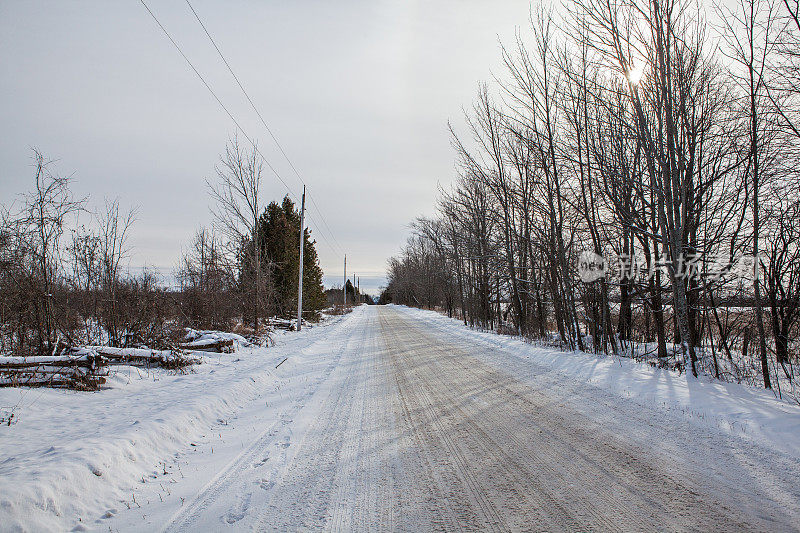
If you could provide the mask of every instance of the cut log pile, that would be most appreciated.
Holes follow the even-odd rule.
[[[179,345],[181,349],[187,350],[222,353],[231,353],[235,351],[234,343],[234,339],[203,339],[184,343]]]
[[[276,329],[290,331],[294,331],[296,328],[296,320],[290,319],[284,319],[276,317],[271,317],[268,321],[269,327]]]
[[[185,337],[177,348],[165,350],[153,350],[145,348],[119,348],[103,346],[69,347],[61,344],[56,352],[60,355],[33,357],[0,357],[0,387],[30,386],[35,387],[57,387],[81,390],[98,390],[106,381],[110,366],[121,365],[179,370],[201,362],[202,358],[197,352],[233,353],[239,346],[250,346],[248,340],[237,334],[214,331],[199,331],[188,329]]]
[[[169,350],[154,350],[130,348],[117,348],[97,346],[82,348],[65,348],[60,355],[36,357],[0,357],[0,387],[16,387],[20,386],[68,388],[78,390],[98,390],[106,381],[110,365],[128,365],[152,368],[157,367],[175,370],[200,363],[201,359],[179,349]]]
[[[294,318],[290,319],[275,317],[270,317],[267,321],[268,327],[275,330],[296,331],[297,325],[297,320]],[[310,327],[314,324],[308,322],[305,318],[302,321],[302,327],[305,328]]]
[[[37,387],[41,386],[67,388],[79,390],[96,390],[104,383],[107,372],[107,361],[101,356],[85,349],[74,354],[59,356],[20,358],[16,357],[6,357],[0,358],[0,387],[20,386]]]
[[[187,328],[183,343],[178,346],[183,350],[225,353],[231,353],[236,351],[237,346],[250,346],[251,344],[247,339],[238,334],[209,330],[195,330]]]
[[[161,350],[156,350],[133,348],[118,348],[98,346],[92,346],[92,350],[101,356],[111,365],[125,365],[147,367],[159,367],[169,369],[178,369],[200,363],[201,359],[192,355],[181,349]]]

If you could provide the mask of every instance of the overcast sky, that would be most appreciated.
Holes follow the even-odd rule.
[[[361,274],[362,286],[375,291],[383,278],[387,258],[399,251],[408,233],[408,223],[416,216],[433,213],[438,184],[447,185],[454,177],[454,155],[447,132],[447,119],[461,123],[462,107],[469,106],[480,83],[500,71],[498,40],[512,41],[516,29],[526,27],[530,2],[345,2],[212,2],[193,0],[194,7],[307,184],[335,239],[329,237],[318,213],[312,210],[310,223],[328,282],[341,280],[341,248],[348,254],[348,271]],[[119,198],[123,206],[139,207],[131,239],[130,267],[155,266],[165,273],[173,269],[197,228],[212,224],[205,179],[214,179],[214,165],[236,127],[176,51],[138,0],[111,2],[0,1],[0,202],[7,205],[32,185],[31,146],[57,161],[52,169],[73,177],[76,195],[91,195],[90,206],[101,205],[105,198]],[[302,187],[233,80],[185,1],[145,0],[180,46],[297,196]],[[265,199],[281,199],[287,189],[267,169],[262,194]]]

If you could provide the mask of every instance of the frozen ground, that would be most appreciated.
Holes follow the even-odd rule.
[[[113,389],[94,395],[32,390],[24,395],[19,423],[0,430],[0,529],[60,530],[185,531],[330,529],[390,529],[412,531],[437,529],[546,530],[794,530],[800,523],[800,408],[743,386],[708,383],[631,363],[548,351],[505,337],[475,332],[434,313],[394,307],[363,307],[332,324],[282,338],[277,347],[228,355],[188,376],[118,377]],[[16,404],[19,391],[1,391],[0,405]]]

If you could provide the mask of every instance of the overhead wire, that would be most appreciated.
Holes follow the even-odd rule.
[[[183,51],[180,46],[160,21],[144,0],[140,0],[141,3],[162,31],[200,80],[215,100],[228,116],[235,125],[237,129],[249,142],[278,180],[285,187],[287,191],[298,203],[299,199],[286,182],[260,150],[255,142],[247,133],[236,118],[221,100],[217,94],[191,61]],[[343,252],[335,250],[331,244],[325,239],[323,235],[320,235],[327,246],[337,255],[341,255]]]
[[[262,114],[245,88],[236,74],[208,29],[189,0],[185,0],[192,13],[200,25],[216,51],[259,119],[273,141],[296,176],[303,186],[308,186],[291,160],[274,133],[265,120]],[[328,225],[324,216],[314,200],[314,196],[309,192],[307,195],[311,201],[313,207],[319,216],[329,235],[343,253],[343,250],[336,239],[334,234]]]

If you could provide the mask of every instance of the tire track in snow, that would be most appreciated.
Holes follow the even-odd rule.
[[[488,501],[479,489],[479,483],[469,466],[460,448],[452,440],[449,429],[443,422],[444,414],[436,410],[437,405],[429,393],[428,388],[423,382],[424,373],[417,372],[410,376],[401,362],[411,343],[411,339],[401,339],[395,330],[382,314],[381,319],[381,330],[386,342],[388,354],[401,394],[404,413],[413,430],[421,435],[417,441],[421,452],[430,458],[444,452],[452,458],[452,462],[448,462],[440,457],[434,460],[431,469],[438,465],[440,469],[444,466],[456,477],[460,488],[451,484],[448,496],[438,498],[437,502],[441,507],[438,511],[447,510],[450,515],[446,519],[447,526],[460,528],[465,525],[493,530],[508,529],[492,503]],[[440,483],[441,477],[431,475]],[[471,505],[464,508],[465,501],[469,501]],[[424,481],[430,482],[430,478]]]
[[[746,514],[728,502],[730,485],[719,479],[697,480],[703,477],[703,464],[683,464],[630,445],[555,400],[490,367],[409,320],[393,316],[382,321],[388,345],[394,345],[393,363],[399,375],[405,374],[399,385],[408,412],[417,413],[417,429],[423,433],[423,452],[441,454],[455,446],[458,465],[480,474],[460,473],[479,519],[476,523],[468,514],[457,517],[460,523],[447,529],[493,527],[494,515],[486,500],[504,517],[501,529],[581,530],[595,529],[628,531],[705,529],[736,530],[768,530],[777,522],[792,530],[791,519],[781,521],[780,510],[765,500],[767,513]]]
[[[328,372],[312,398],[288,414],[284,425],[272,427],[204,489],[172,522],[170,532],[208,524],[208,514],[226,499],[233,499],[228,508],[235,529],[278,530],[512,530],[546,531],[759,530],[794,530],[798,511],[797,489],[785,489],[800,467],[790,461],[774,459],[781,471],[755,476],[771,457],[737,446],[736,441],[710,433],[698,436],[724,452],[727,463],[704,465],[710,453],[699,453],[697,458],[680,453],[686,448],[680,439],[687,426],[658,427],[647,419],[664,415],[656,410],[639,410],[590,388],[544,375],[531,386],[483,361],[461,338],[425,327],[393,308],[368,308],[327,341],[337,348]],[[247,466],[287,435],[293,438],[280,454],[270,456],[266,486],[256,489]],[[724,469],[736,460],[738,479]],[[766,486],[748,487],[749,479],[760,479]],[[581,404],[593,404],[592,409],[579,410]],[[783,514],[777,501],[787,503]]]
[[[376,355],[374,319],[368,314],[348,341],[347,352],[329,379],[331,390],[328,400],[321,406],[299,445],[294,459],[271,492],[271,498],[256,527],[261,530],[331,529],[340,530],[360,529],[363,524],[383,524],[379,529],[391,529],[397,513],[393,496],[394,479],[391,467],[391,443],[386,441],[390,414],[385,409],[385,392],[374,364]]]
[[[254,490],[251,472],[254,468],[264,467],[268,462],[274,465],[270,472],[271,476],[262,477],[256,483],[261,490],[267,490],[274,485],[274,481],[268,478],[275,477],[287,460],[292,430],[291,424],[297,413],[318,390],[325,377],[335,368],[347,347],[346,343],[342,343],[339,349],[331,359],[323,376],[317,378],[313,385],[271,424],[267,429],[257,436],[250,446],[241,452],[202,488],[193,499],[185,504],[173,516],[162,531],[166,532],[186,531],[196,526],[198,522],[208,523],[207,511],[213,506],[218,506],[233,497],[238,499],[226,513],[218,517],[222,523],[232,524],[241,520],[248,514]],[[316,342],[304,350],[310,351],[322,344],[328,344],[328,339]],[[339,335],[350,331],[349,323],[339,326]],[[278,448],[277,457],[274,448]]]

